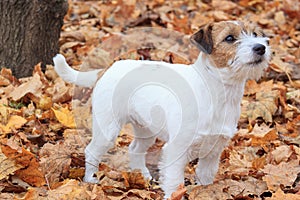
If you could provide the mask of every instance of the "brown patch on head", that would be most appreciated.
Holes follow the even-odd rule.
[[[228,67],[230,60],[233,60],[236,54],[238,44],[236,40],[240,39],[243,30],[243,26],[239,23],[233,22],[220,22],[214,24],[213,30],[212,32],[214,40],[213,47],[214,45],[210,58],[212,62],[216,67],[220,68],[224,67]]]
[[[200,50],[207,54],[211,62],[218,68],[229,67],[230,61],[234,59],[237,51],[238,44],[237,40],[241,39],[243,33],[249,34],[249,35],[253,34],[259,36],[263,36],[262,31],[256,26],[252,24],[249,24],[236,21],[224,21],[222,22],[212,23],[207,25],[203,27],[191,37],[192,42],[197,45]]]

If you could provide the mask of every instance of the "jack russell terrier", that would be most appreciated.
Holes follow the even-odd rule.
[[[222,22],[210,23],[200,28],[198,32],[191,36],[191,42],[197,46],[201,51],[195,63],[190,65],[173,64],[157,61],[125,60],[117,61],[108,70],[97,70],[86,72],[75,71],[67,64],[64,57],[58,54],[53,59],[56,71],[60,77],[66,81],[80,86],[91,87],[95,85],[92,96],[93,134],[92,139],[85,151],[86,159],[86,164],[84,181],[95,183],[99,182],[94,176],[102,156],[112,147],[123,125],[130,122],[133,127],[135,137],[129,147],[130,169],[140,169],[146,178],[151,178],[145,163],[146,150],[154,144],[156,137],[167,141],[162,150],[162,155],[159,165],[161,186],[165,194],[166,200],[184,180],[184,169],[188,161],[199,158],[198,165],[196,169],[196,179],[199,184],[205,185],[213,183],[214,177],[217,172],[221,153],[235,133],[240,115],[240,106],[246,80],[260,78],[270,59],[270,51],[268,40],[257,26],[237,21],[224,21]]]

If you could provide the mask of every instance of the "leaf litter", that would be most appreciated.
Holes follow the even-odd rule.
[[[300,199],[300,162],[300,99],[300,53],[299,49],[300,37],[300,3],[291,0],[281,1],[244,0],[236,1],[221,0],[193,1],[184,0],[174,1],[161,0],[147,1],[126,0],[112,1],[77,1],[69,0],[69,10],[66,16],[60,39],[60,52],[64,54],[69,64],[78,69],[106,68],[117,59],[137,59],[160,60],[173,63],[192,63],[197,57],[198,51],[190,45],[187,35],[191,34],[201,26],[211,21],[244,19],[253,21],[262,26],[269,37],[273,55],[269,68],[260,81],[249,80],[246,85],[242,106],[242,112],[239,124],[239,130],[222,154],[218,173],[213,184],[206,186],[195,186],[194,173],[197,161],[190,162],[186,168],[185,185],[180,185],[177,191],[172,195],[171,200],[184,198],[212,200],[217,199],[269,199],[273,200],[290,199]],[[64,82],[56,74],[50,64],[43,73],[38,63],[34,68],[32,77],[16,79],[8,69],[2,68],[0,72],[0,102],[0,199],[117,199],[162,199],[163,193],[156,181],[145,181],[139,171],[128,171],[126,166],[128,161],[127,150],[133,136],[131,127],[127,126],[122,130],[114,148],[103,158],[105,162],[99,165],[98,177],[101,183],[97,185],[82,182],[84,171],[84,149],[91,137],[91,90],[72,86]],[[159,141],[150,149],[147,157],[147,164],[153,176],[157,178],[157,155],[163,144]],[[151,27],[157,31],[149,32],[144,27]]]

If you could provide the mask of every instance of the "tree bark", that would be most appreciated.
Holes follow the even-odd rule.
[[[59,46],[58,42],[60,35],[60,31],[63,24],[63,18],[67,12],[68,6],[67,0],[0,0],[0,67],[5,67],[10,68],[15,76],[19,78],[29,76],[32,74],[33,67],[38,63],[48,64],[52,63],[52,58],[59,50]]]

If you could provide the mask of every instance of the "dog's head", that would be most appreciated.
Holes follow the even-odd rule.
[[[201,27],[199,31],[192,35],[191,40],[202,52],[204,52],[210,63],[215,67],[227,72],[236,79],[257,79],[261,76],[264,69],[268,66],[268,62],[270,59],[270,49],[268,43],[268,38],[264,36],[262,30],[257,26],[237,21],[224,21],[222,22],[211,23]]]

